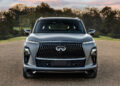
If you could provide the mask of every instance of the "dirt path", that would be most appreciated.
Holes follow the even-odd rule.
[[[66,77],[53,77],[55,78],[49,77],[45,77],[37,79],[29,79],[27,80],[23,78],[22,73],[22,53],[23,45],[24,41],[19,41],[17,42],[13,42],[5,44],[0,44],[0,86],[120,86],[120,42],[106,41],[97,41],[98,49],[98,58],[99,66],[98,77],[95,79],[85,79],[81,77],[81,78],[69,76],[70,77],[64,76]]]

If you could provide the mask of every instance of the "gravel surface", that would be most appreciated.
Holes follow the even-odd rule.
[[[99,67],[98,74],[97,78],[93,79],[86,79],[82,77],[78,77],[77,75],[68,75],[70,76],[60,74],[59,76],[54,75],[54,74],[51,76],[47,76],[47,75],[43,77],[34,79],[24,79],[22,75],[22,57],[23,47],[24,41],[13,42],[2,44],[0,44],[0,86],[120,86],[120,42],[114,41],[106,41],[98,40],[100,41],[96,41],[98,46],[98,59]],[[53,76],[55,77],[52,77]]]

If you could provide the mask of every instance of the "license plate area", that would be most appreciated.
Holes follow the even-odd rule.
[[[51,66],[56,67],[63,67],[71,65],[70,64],[70,62],[66,61],[52,61],[51,64]]]

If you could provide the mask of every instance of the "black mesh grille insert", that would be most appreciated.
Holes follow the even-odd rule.
[[[36,66],[39,67],[84,67],[85,65],[85,60],[81,60],[71,61],[54,61],[46,60],[48,61],[44,60],[36,60]]]
[[[37,57],[41,57],[52,58],[76,58],[85,57],[84,50],[83,52],[82,44],[78,43],[40,43],[40,45],[37,53]],[[58,46],[63,46],[67,49],[64,51],[60,51],[60,52],[56,50],[57,45]]]

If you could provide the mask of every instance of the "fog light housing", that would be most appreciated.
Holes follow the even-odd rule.
[[[29,48],[26,48],[25,46],[24,51],[24,63],[27,64],[28,64],[28,63],[30,56],[30,52]]]
[[[91,56],[93,63],[93,65],[96,65],[97,61],[97,48],[93,48],[91,51]]]
[[[24,48],[24,55],[29,56],[30,55],[30,51],[29,48]]]
[[[95,48],[93,48],[91,52],[91,55],[97,55],[97,49]]]

